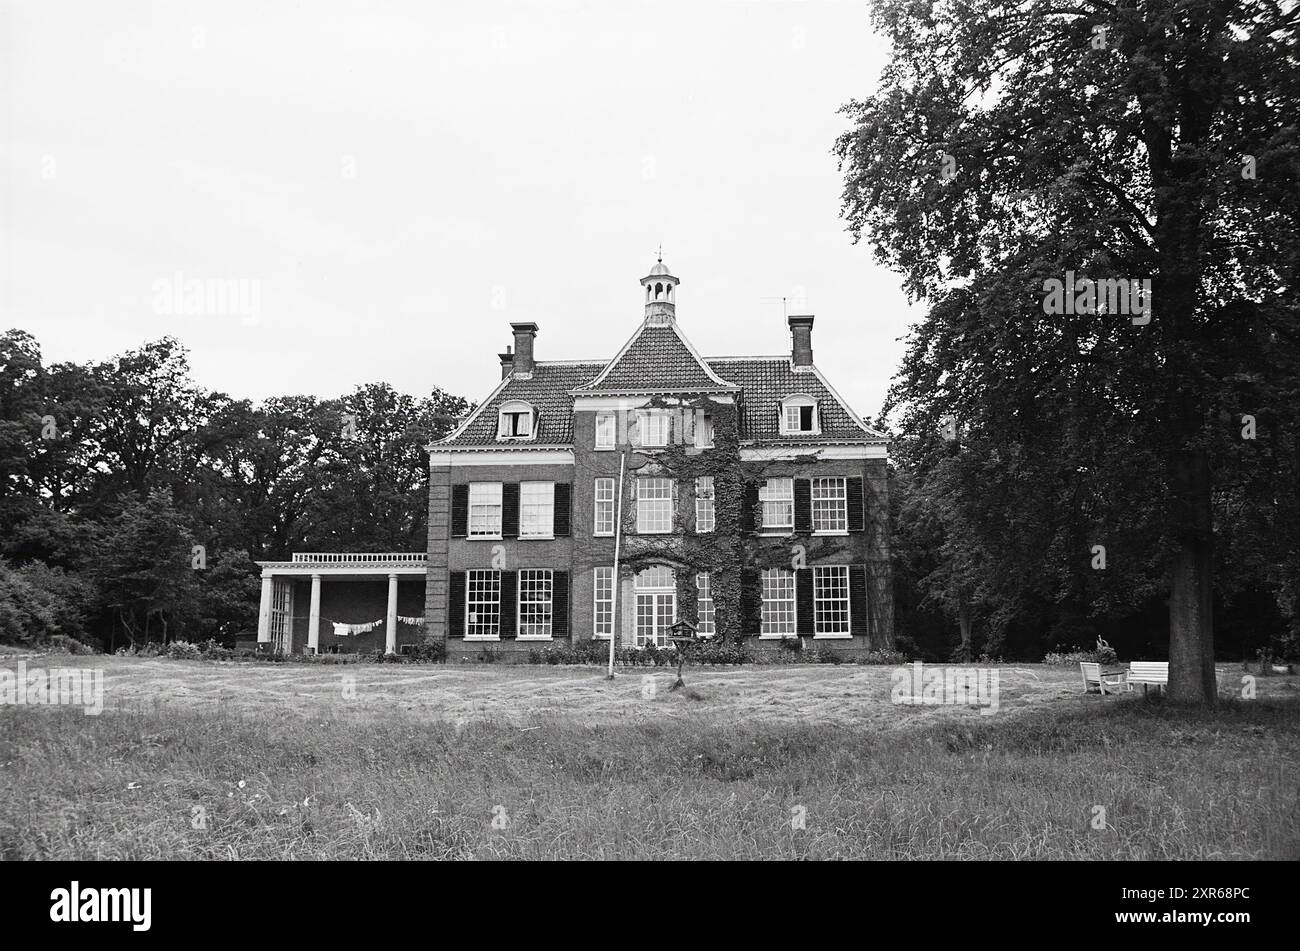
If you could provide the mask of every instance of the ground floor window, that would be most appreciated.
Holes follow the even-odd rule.
[[[466,621],[465,632],[467,636],[499,636],[501,609],[501,572],[496,570],[471,570],[466,572]]]
[[[596,567],[594,571],[594,635],[601,637],[612,636],[614,628],[613,617],[613,569],[609,567]]]
[[[712,636],[716,632],[714,603],[712,597],[711,578],[709,573],[700,573],[696,575],[697,595],[697,633],[702,636]]]
[[[676,592],[674,572],[670,567],[659,565],[646,568],[636,574],[634,584],[636,609],[635,646],[640,647],[652,646],[667,647],[670,643],[670,629],[676,618]]]
[[[552,627],[553,578],[551,569],[525,569],[519,571],[518,584],[518,636],[522,638],[534,637],[546,638],[551,636]]]
[[[796,601],[795,572],[787,569],[767,569],[762,572],[762,612],[760,633],[764,635],[792,635],[796,633]]]
[[[849,570],[847,566],[819,566],[813,568],[814,616],[814,629],[816,634],[849,634],[850,629]]]

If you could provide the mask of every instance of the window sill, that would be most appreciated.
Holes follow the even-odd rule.
[[[500,640],[499,635],[467,635],[462,638],[466,642],[496,642]]]
[[[478,535],[476,536],[466,536],[465,540],[470,541],[500,541],[504,540],[503,535]]]
[[[762,528],[759,532],[760,536],[773,537],[788,537],[795,534],[792,526],[788,528]]]
[[[815,537],[846,537],[851,533],[845,528],[844,530],[814,530],[811,534]]]
[[[517,641],[531,642],[536,641],[550,641],[553,639],[553,635],[522,635],[515,637]]]
[[[555,536],[553,535],[518,535],[519,540],[554,540]]]
[[[672,535],[674,533],[673,529],[650,531],[645,531],[638,529],[635,534],[639,535],[652,536]]]
[[[613,452],[618,448],[615,446],[594,446],[592,451],[603,452]]]
[[[593,538],[610,538],[614,537],[614,532],[593,532],[592,535]]]
[[[799,637],[799,635],[794,633],[790,634],[760,634],[758,636],[758,640],[780,640],[795,639]]]
[[[852,639],[853,635],[850,633],[818,633],[813,635],[815,640],[840,639]]]

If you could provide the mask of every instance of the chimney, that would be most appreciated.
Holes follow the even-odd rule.
[[[813,363],[813,355],[811,341],[811,333],[814,320],[813,315],[802,315],[787,317],[792,337],[792,362],[795,367],[811,367]]]
[[[511,372],[513,367],[514,356],[509,345],[506,352],[498,355],[501,363],[501,379],[505,379]]]
[[[538,330],[538,324],[530,322],[511,324],[514,336],[514,346],[513,369],[517,377],[524,378],[530,377],[534,368],[534,339]]]

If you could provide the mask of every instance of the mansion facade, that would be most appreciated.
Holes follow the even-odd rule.
[[[645,314],[624,347],[608,361],[537,360],[537,324],[513,323],[513,346],[500,356],[501,379],[491,393],[444,438],[429,445],[428,551],[370,555],[294,554],[292,562],[264,562],[260,638],[286,650],[385,649],[391,653],[421,641],[445,643],[448,660],[498,653],[520,655],[542,646],[613,637],[625,647],[667,646],[671,625],[686,620],[701,637],[740,639],[760,650],[797,637],[848,654],[893,647],[893,614],[888,545],[887,441],[848,406],[812,361],[813,316],[790,316],[791,350],[779,356],[704,358],[684,336],[675,317],[678,280],[660,260],[642,280]],[[325,579],[355,583],[321,587]]]

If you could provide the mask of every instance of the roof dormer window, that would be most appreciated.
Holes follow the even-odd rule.
[[[498,438],[504,440],[530,440],[536,435],[537,413],[532,405],[524,401],[512,400],[502,405],[499,412]]]
[[[782,435],[817,435],[820,431],[820,420],[816,401],[806,395],[796,395],[785,398],[781,404],[780,431]]]

